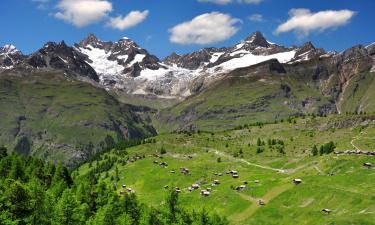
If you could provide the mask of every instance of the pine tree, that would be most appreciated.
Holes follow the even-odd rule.
[[[76,209],[78,205],[75,199],[75,197],[71,190],[72,189],[66,189],[62,194],[56,206],[54,219],[55,219],[54,223],[56,224],[63,225],[71,225],[78,224],[80,215],[78,214],[77,216],[77,209]]]
[[[316,145],[314,145],[311,151],[313,156],[317,156],[318,154],[318,149]]]

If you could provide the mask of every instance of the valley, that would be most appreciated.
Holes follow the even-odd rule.
[[[102,41],[92,34],[71,47],[64,42],[48,42],[35,52],[25,56],[11,44],[0,48],[0,194],[7,197],[0,199],[0,223],[31,224],[161,224],[243,225],[264,224],[374,224],[375,214],[374,175],[375,133],[374,44],[366,46],[358,45],[338,53],[314,47],[311,42],[298,46],[286,47],[267,41],[261,32],[255,32],[233,46],[218,48],[206,48],[183,55],[173,54],[161,60],[128,38],[122,38],[116,42]],[[35,207],[38,200],[41,208]]]
[[[364,168],[364,163],[375,163],[374,158],[370,156],[325,154],[312,157],[312,149],[314,145],[322,145],[331,141],[335,143],[335,151],[354,150],[352,145],[353,141],[363,150],[374,151],[374,142],[367,142],[375,131],[373,123],[367,124],[366,116],[330,116],[326,117],[317,117],[295,118],[290,122],[286,121],[273,124],[255,125],[244,128],[219,132],[191,132],[160,135],[150,139],[151,142],[123,150],[119,149],[110,151],[88,164],[83,165],[73,172],[74,179],[79,179],[99,164],[112,160],[116,161],[110,169],[98,175],[99,182],[115,185],[117,194],[129,188],[136,193],[140,201],[156,207],[166,205],[165,197],[177,187],[181,190],[179,197],[181,204],[191,210],[204,209],[227,217],[231,224],[289,224],[293,222],[300,224],[372,224],[375,215],[374,195],[369,190],[375,189],[374,170]],[[353,119],[359,121],[355,126],[338,127],[334,125]],[[234,178],[227,172],[237,170],[240,178]],[[201,195],[201,190],[213,189],[207,197]],[[182,174],[180,168],[189,168],[189,174]],[[196,190],[189,190],[193,183],[201,186]],[[292,183],[295,178],[301,179],[302,183],[298,185]],[[283,145],[272,144],[272,140],[283,141]],[[332,211],[326,215],[321,211],[326,208]],[[160,166],[161,162],[166,162],[167,166]],[[245,186],[240,190],[235,190],[242,185]],[[259,205],[259,199],[266,204]],[[220,182],[213,186],[215,180]],[[282,154],[279,149],[283,146]]]

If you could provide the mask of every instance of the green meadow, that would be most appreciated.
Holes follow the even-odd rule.
[[[123,185],[134,190],[139,200],[147,205],[156,207],[166,205],[165,199],[176,187],[180,188],[179,204],[187,210],[203,209],[227,217],[231,224],[369,224],[375,224],[375,168],[364,168],[363,163],[375,163],[375,157],[360,155],[338,155],[333,153],[313,156],[311,150],[315,144],[319,150],[321,145],[332,141],[336,146],[335,151],[360,150],[375,151],[375,143],[372,138],[375,133],[375,126],[366,123],[366,116],[341,116],[333,115],[326,117],[315,117],[297,118],[272,124],[247,126],[237,129],[218,132],[205,132],[162,134],[148,140],[144,144],[125,149],[115,149],[101,155],[94,161],[84,164],[73,172],[74,179],[79,179],[101,164],[112,162],[111,166],[99,175],[99,183],[104,182],[115,187],[119,195],[126,190]],[[238,171],[239,178],[233,178],[227,172],[233,170]],[[201,196],[200,191],[212,188],[209,196]],[[200,188],[192,191],[187,190],[194,183],[200,184]],[[189,174],[182,174],[179,168],[189,168]],[[355,125],[344,123],[344,121],[363,121]],[[297,185],[292,182],[296,178],[301,179],[302,183]],[[236,190],[240,185],[245,185],[244,190]],[[331,212],[326,214],[321,211],[328,208]],[[167,162],[167,168],[159,165],[163,162]],[[213,185],[214,180],[219,180],[221,184]],[[261,199],[264,205],[258,204]]]

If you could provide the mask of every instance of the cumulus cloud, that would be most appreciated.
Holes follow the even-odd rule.
[[[238,30],[237,24],[242,21],[227,14],[223,14],[218,12],[212,12],[197,16],[190,21],[184,22],[175,26],[168,31],[171,33],[170,40],[171,42],[179,44],[211,44],[226,40],[233,36]]]
[[[258,4],[262,2],[264,0],[198,0],[198,2],[206,2],[218,4],[223,5],[225,5],[236,2],[238,3],[253,4]]]
[[[108,15],[108,13],[112,11],[112,3],[106,0],[62,0],[58,3],[57,7],[59,10],[59,12],[55,13],[54,16],[59,19],[61,19],[78,27],[82,27],[99,21]]]
[[[333,29],[345,25],[350,22],[351,18],[355,15],[355,11],[345,10],[339,10],[337,11],[333,10],[329,10],[313,13],[308,9],[299,8],[301,9],[291,9],[289,12],[289,19],[285,22],[278,26],[279,27],[275,30],[275,34],[280,34],[278,33],[293,31],[300,37],[307,37],[310,33],[315,31],[320,32],[324,31],[328,29]]]
[[[264,20],[263,15],[259,14],[254,14],[250,16],[249,15],[248,19],[253,22],[263,22]]]
[[[111,17],[108,23],[109,26],[115,29],[118,29],[122,31],[135,26],[145,20],[149,13],[149,12],[150,11],[146,10],[142,12],[140,11],[131,11],[128,15],[124,16],[120,16],[112,18]]]

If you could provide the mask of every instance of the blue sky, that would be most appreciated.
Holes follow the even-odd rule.
[[[30,53],[38,49],[47,41],[57,41],[65,40],[69,45],[78,42],[91,32],[103,40],[110,40],[115,41],[124,36],[131,38],[151,53],[163,58],[173,52],[186,53],[205,47],[219,47],[233,45],[246,37],[253,32],[258,30],[262,32],[268,40],[285,46],[298,45],[311,40],[316,47],[322,47],[328,50],[342,50],[357,44],[367,45],[375,41],[375,22],[374,17],[375,1],[370,0],[231,0],[60,0],[1,0],[0,5],[1,10],[0,19],[0,45],[11,43],[26,54]],[[84,7],[77,8],[75,4],[80,1],[84,1]],[[185,22],[181,27],[173,28]]]

